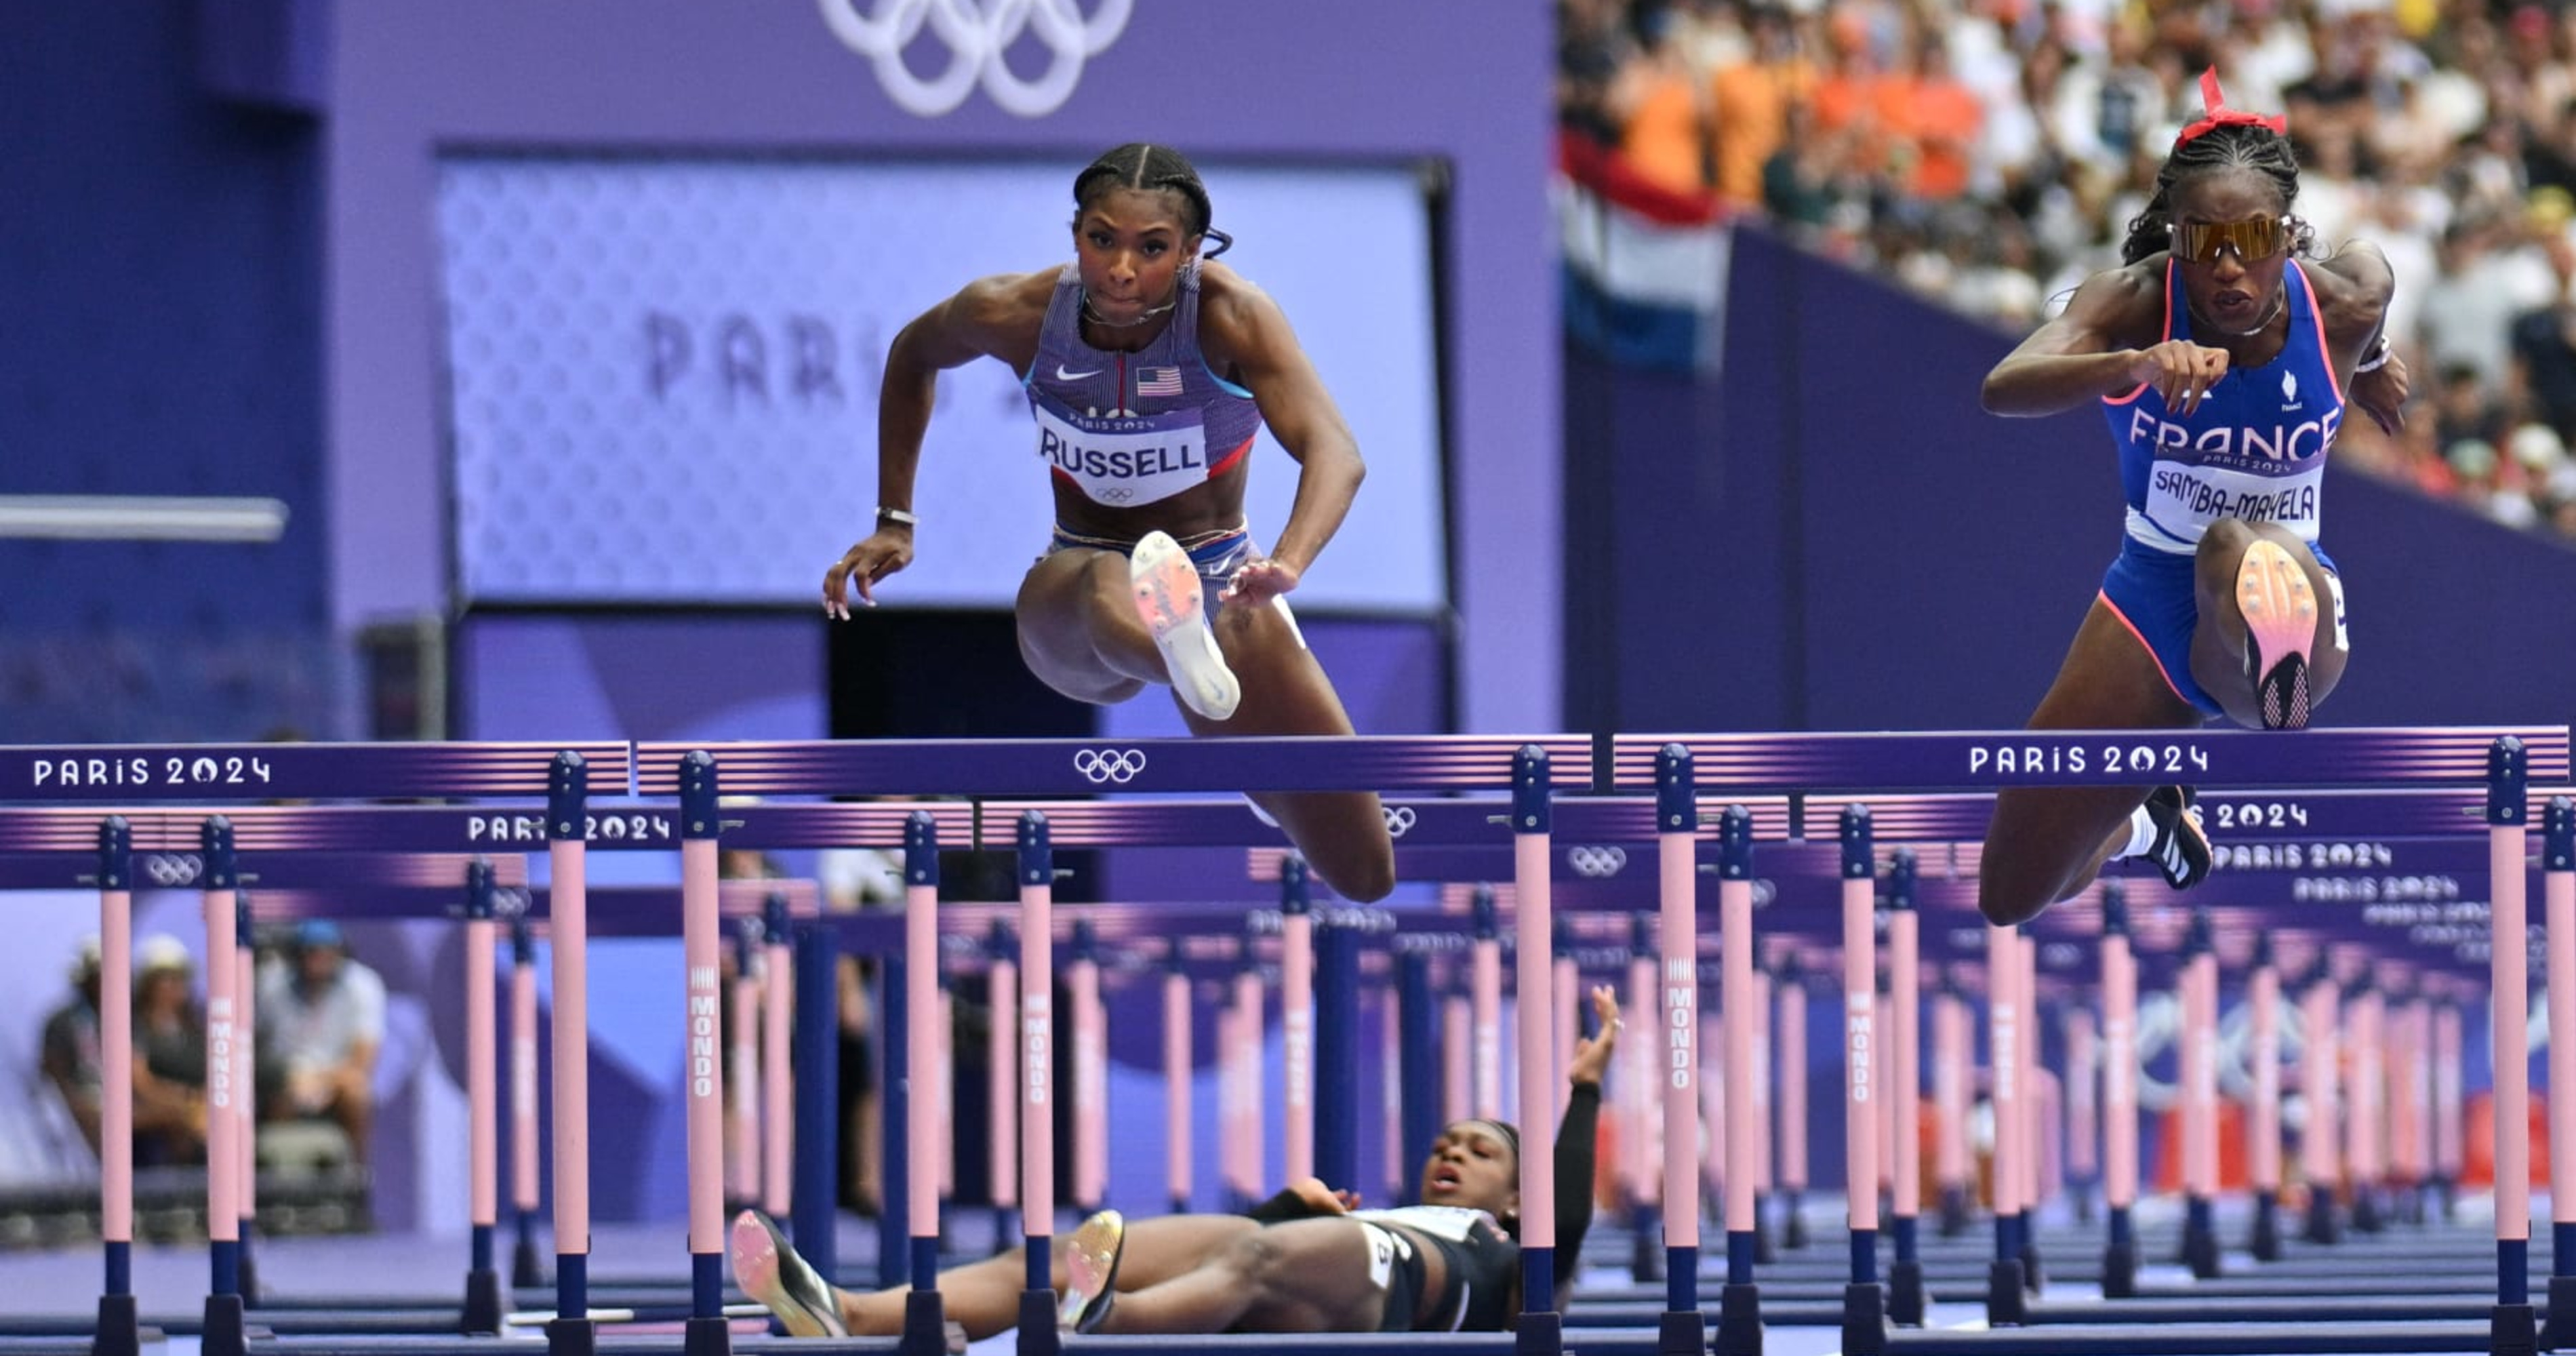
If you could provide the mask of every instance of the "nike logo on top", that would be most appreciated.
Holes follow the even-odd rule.
[[[1056,369],[1056,379],[1067,381],[1090,377],[1098,374],[1100,369],[1078,372],[1069,371],[1061,362]]]

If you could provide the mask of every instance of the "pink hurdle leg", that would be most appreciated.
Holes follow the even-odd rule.
[[[239,1083],[236,1058],[240,1030],[236,970],[230,959],[236,947],[237,907],[233,881],[230,830],[220,819],[207,822],[208,881],[219,883],[203,892],[207,955],[207,1149],[209,1193],[208,1227],[215,1274],[212,1296],[238,1296],[239,1190],[239,1099],[248,1093]],[[102,1051],[106,1085],[131,1089],[131,1037]]]
[[[470,1261],[467,1312],[469,1331],[497,1331],[499,1294],[493,1247],[498,1219],[498,1176],[497,923],[492,919],[488,889],[479,879],[469,893],[469,919],[464,930],[465,1009],[468,1123]],[[475,1313],[488,1296],[493,1312]]]
[[[2499,1276],[2499,1306],[2517,1308],[2528,1325],[2529,1169],[2528,1149],[2529,1099],[2527,938],[2526,830],[2522,822],[2521,788],[2517,777],[2511,785],[2511,804],[2491,803],[2489,816],[2491,904],[2491,992],[2494,998],[2494,1050],[2495,1202]],[[2505,1315],[2497,1315],[2497,1332],[2502,1335]],[[2501,785],[2490,801],[2504,802]]]
[[[1453,993],[1442,1001],[1442,1118],[1445,1123],[1453,1123],[1470,1115],[1473,1106],[1472,1083],[1472,1013],[1469,999]]]
[[[703,822],[700,835],[684,837],[681,847],[682,918],[684,983],[682,1011],[687,1053],[685,1088],[688,1240],[693,1282],[692,1322],[721,1320],[724,1253],[724,1111],[720,1017],[722,1003],[720,888],[711,761],[694,758],[683,767],[683,829]],[[704,772],[706,782],[692,784],[694,772]]]
[[[1073,1171],[1072,1202],[1079,1213],[1087,1214],[1099,1208],[1106,1196],[1106,1151],[1105,1026],[1101,1015],[1099,964],[1090,955],[1081,955],[1066,967],[1068,1001],[1071,1009],[1073,1109],[1070,1125],[1074,1138],[1070,1165]],[[930,1167],[935,1190],[935,1160]]]
[[[1314,1174],[1314,982],[1313,919],[1309,912],[1291,911],[1282,918],[1282,1032],[1283,1054],[1282,1116],[1284,1173],[1291,1182]]]
[[[2565,798],[2556,799],[2546,813],[2544,853],[2545,976],[2549,1025],[2547,1116],[2553,1233],[2552,1314],[2558,1314],[2559,1277],[2576,1278],[2576,879],[2566,847],[2576,833],[2563,832],[2562,818],[2571,818]],[[2450,1051],[2457,1048],[2460,1026],[2458,1010],[2446,1003],[2440,1014],[2435,1040],[2447,1056],[2437,1063],[2448,1083],[2437,1088],[2436,1134],[2457,1139],[2458,1070]],[[2446,1180],[2455,1172],[2450,1153],[2436,1151]]]
[[[1263,978],[1257,967],[1240,971],[1235,980],[1237,1098],[1237,1124],[1234,1136],[1238,1149],[1239,1192],[1247,1203],[1265,1198],[1267,1133],[1263,1079],[1266,1043],[1266,993]]]
[[[1549,1122],[1559,1100],[1550,1069],[1553,965],[1552,867],[1548,823],[1549,788],[1546,756],[1525,751],[1515,759],[1514,784],[1517,1018],[1515,1032],[1518,1073],[1517,1119],[1534,1135]],[[1560,1351],[1555,1212],[1555,1166],[1550,1152],[1521,1154],[1520,1233],[1523,1286],[1521,1340],[1539,1351]],[[1571,1278],[1573,1258],[1562,1274]]]
[[[1750,880],[1728,878],[1720,883],[1725,1055],[1725,1228],[1728,1234],[1729,1285],[1751,1285],[1758,1222],[1759,1154],[1767,1140],[1756,1083],[1757,1016],[1765,1010],[1753,957]]]
[[[241,1091],[235,1106],[235,1170],[238,1182],[239,1238],[242,1250],[242,1282],[246,1302],[256,1305],[257,1288],[251,1248],[257,1209],[256,1173],[257,1157],[254,1078],[256,1038],[255,965],[248,894],[237,894],[236,945],[231,958],[238,1016],[234,1061],[234,1086]]]
[[[2022,1009],[2018,981],[2018,942],[2013,928],[1988,924],[1989,1054],[1994,1147],[1991,1176],[1996,1235],[1996,1259],[1991,1267],[1987,1303],[1990,1324],[2017,1323],[2024,1311],[2021,1226],[2024,1177],[2020,1158],[2027,1123],[2023,1111]]]
[[[133,1222],[133,943],[130,881],[130,832],[124,820],[111,818],[102,825],[100,912],[100,1031],[102,1074],[101,1106],[102,1236],[106,1252],[101,1326],[132,1327],[131,1251]]]
[[[1179,942],[1171,943],[1171,969],[1163,979],[1163,1057],[1166,1099],[1167,1195],[1173,1214],[1188,1212],[1194,1169],[1192,1131],[1191,1063],[1191,1014],[1188,977],[1180,970]]]
[[[2106,1296],[2123,1297],[2135,1294],[2134,1278],[2138,1258],[2131,1217],[2138,1186],[2138,1133],[2136,1026],[2136,975],[2123,896],[2116,886],[2106,885],[2101,889],[2104,929],[2101,944],[2103,1040],[2104,1194],[2107,1213],[2107,1235],[2104,1266]]]
[[[2099,1094],[2100,1063],[2095,1013],[2080,1004],[2068,1011],[2065,1023],[2067,1062],[2068,1173],[2078,1190],[2076,1205],[2079,1219],[2090,1221],[2091,1190],[2097,1183],[2100,1174],[2099,1139],[2100,1127]]]
[[[1778,1105],[1779,1125],[1778,1176],[1788,1215],[1783,1240],[1790,1247],[1804,1246],[1803,1195],[1809,1181],[1808,1102],[1808,1025],[1807,994],[1802,979],[1785,973],[1777,983],[1775,1067],[1778,1073]]]
[[[549,813],[559,834],[551,844],[549,918],[553,974],[552,1064],[554,1111],[552,1142],[555,1229],[557,1250],[557,1312],[565,1319],[582,1322],[587,1316],[587,1259],[590,1249],[587,1050],[588,1030],[586,964],[586,849],[582,814],[577,811],[567,826],[558,811]]]
[[[1943,1197],[1943,1231],[1946,1236],[1965,1230],[1975,1192],[1968,1142],[1970,1055],[1969,1017],[1965,1003],[1954,994],[1944,993],[1937,1001],[1935,1011],[1936,1170]]]
[[[1841,887],[1842,1025],[1839,1042],[1845,1067],[1847,1216],[1850,1233],[1851,1279],[1855,1285],[1875,1285],[1880,1116],[1877,1103],[1886,1097],[1882,1088],[1874,1088],[1879,1045],[1876,1006],[1875,877],[1867,814],[1847,809],[1841,827],[1843,861]]]
[[[2197,1277],[2218,1275],[2220,1259],[2213,1214],[2217,1183],[2216,1047],[2217,1043],[2217,965],[2209,915],[2195,910],[2185,945],[2185,970],[2182,979],[2182,1038],[2184,1183],[2186,1194],[2185,1257]]]
[[[996,1237],[1002,1236],[1001,1216],[1017,1205],[1018,1132],[1019,1118],[1014,1112],[1019,1100],[1019,1017],[1017,964],[1005,957],[997,957],[988,970],[989,1002],[993,1011],[988,1037],[988,1105],[991,1109],[991,1142],[988,1146],[988,1178],[996,1220]]]
[[[513,926],[513,965],[510,987],[510,1106],[512,1149],[512,1196],[517,1236],[512,1274],[513,1285],[532,1289],[544,1283],[535,1241],[535,1222],[541,1203],[538,1095],[537,983],[529,925],[522,917]]]
[[[1660,1082],[1656,1065],[1662,1055],[1652,1042],[1630,1039],[1619,1046],[1618,1099],[1627,1132],[1621,1179],[1634,1220],[1641,1220],[1656,1198],[1664,1154],[1664,1125],[1656,1090]],[[1657,959],[1642,946],[1633,949],[1629,967],[1627,1009],[1643,1017],[1658,1010],[1659,996],[1656,984]],[[1645,916],[1637,917],[1637,932],[1644,933]]]
[[[1478,937],[1472,945],[1471,1002],[1473,1007],[1472,1054],[1474,1116],[1496,1120],[1503,1117],[1501,1059],[1501,964],[1498,938],[1489,933]]]
[[[1700,1197],[1697,1185],[1700,1138],[1700,1018],[1697,949],[1697,870],[1694,833],[1696,812],[1684,774],[1659,801],[1658,870],[1658,956],[1661,979],[1656,1003],[1637,1007],[1639,1017],[1656,1017],[1657,1039],[1635,1042],[1650,1053],[1644,1070],[1648,1083],[1661,1088],[1660,1120],[1663,1132],[1660,1192],[1668,1314],[1682,1316],[1693,1348],[1699,1333],[1697,1285]],[[1568,986],[1560,975],[1560,999]]]
[[[2256,1214],[2250,1251],[2260,1260],[2275,1260],[2280,1254],[2276,1206],[2283,1182],[2281,1154],[2280,1079],[2280,982],[2267,935],[2259,943],[2249,987],[2252,1033],[2250,1052],[2252,1095],[2248,1120],[2250,1181],[2255,1194]]]
[[[1919,1325],[1925,1320],[1925,1296],[1918,1252],[1917,1221],[1921,1206],[1919,920],[1913,896],[1915,868],[1912,852],[1899,850],[1891,875],[1891,913],[1888,938],[1890,989],[1888,1009],[1889,1097],[1893,1107],[1889,1129],[1892,1149],[1892,1202],[1895,1255],[1891,1276],[1890,1317],[1901,1324]]]
[[[758,979],[748,971],[749,949],[736,951],[743,963],[730,987],[726,1071],[725,1139],[728,1144],[726,1194],[733,1201],[756,1200],[761,1183],[761,1144],[757,1118],[759,1065],[757,1052],[760,1028],[757,1018]]]
[[[1053,1293],[1048,1264],[1056,1207],[1054,1172],[1054,1033],[1052,939],[1052,869],[1047,880],[1037,883],[1024,872],[1020,892],[1020,1066],[1021,1212],[1028,1267],[1027,1291]]]
[[[762,949],[764,958],[760,1013],[762,1036],[760,1046],[761,1132],[763,1137],[761,1197],[765,1211],[778,1219],[788,1216],[792,1207],[793,1137],[791,1047],[792,950],[783,927],[769,937]]]

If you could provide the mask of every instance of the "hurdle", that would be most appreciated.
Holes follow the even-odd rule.
[[[2289,739],[2244,732],[2033,731],[2008,734],[1950,732],[1843,735],[1615,736],[1611,749],[1613,786],[1643,785],[1666,748],[1677,744],[1692,753],[1705,777],[1731,787],[1804,792],[1822,789],[1918,791],[2065,785],[2117,786],[2174,781],[2241,787],[2475,786],[2484,788],[2495,933],[2506,938],[2522,935],[2524,837],[2530,779],[2559,782],[2568,776],[2568,733],[2564,725],[2507,728],[2311,730]],[[2498,1353],[2531,1351],[2537,1334],[2527,1281],[2528,1194],[2509,1185],[2521,1160],[2521,1107],[2528,1090],[2523,1065],[2498,1056],[2497,1295],[2486,1326],[2478,1333],[2409,1331],[2405,1341],[2471,1342]],[[2297,1331],[2262,1333],[2260,1351],[2384,1349],[2391,1336],[2356,1325],[2309,1324]],[[1880,1330],[1845,1334],[1883,1345],[1928,1346],[1958,1352],[2013,1349],[2023,1332],[1907,1334],[1898,1343]],[[2139,1349],[2158,1340],[2151,1331],[2047,1329],[2040,1339],[2061,1350]],[[2022,1262],[1998,1201],[1998,1245],[1989,1307],[2018,1303]],[[2493,987],[2497,993],[2525,993],[2523,948],[2493,947]],[[2501,1004],[2495,1037],[2498,1051],[2522,1048],[2522,1005]],[[1998,1087],[1999,1149],[2015,1159],[2019,1127],[2007,1129]],[[1996,1016],[1999,1050],[2011,1035],[2001,1001]],[[1999,1198],[2005,1186],[2014,1169],[1998,1167]],[[1855,1206],[1855,1230],[1868,1219]]]

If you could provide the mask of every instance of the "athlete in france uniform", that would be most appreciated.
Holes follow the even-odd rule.
[[[2101,595],[2152,655],[2173,693],[2211,717],[2226,713],[2192,676],[2190,654],[2198,619],[2195,572],[2197,550],[2213,524],[2224,519],[2279,525],[2308,546],[2333,592],[2337,649],[2346,646],[2339,582],[2320,540],[2320,510],[2326,457],[2345,414],[2342,394],[2306,271],[2293,261],[2286,270],[2286,336],[2278,356],[2259,368],[2233,368],[2186,413],[2177,410],[2151,382],[2102,402],[2116,444],[2128,507],[2123,550],[2105,574]],[[2190,310],[2181,293],[2177,264],[2167,260],[2165,340],[2192,342]]]
[[[979,279],[904,327],[888,351],[878,416],[879,501],[876,528],[828,569],[822,586],[826,615],[847,619],[850,593],[872,605],[874,588],[914,559],[913,485],[939,371],[987,357],[1007,363],[1024,384],[1036,424],[1034,443],[1054,482],[1055,524],[1049,547],[1026,574],[1014,605],[1020,651],[1031,672],[1065,697],[1102,706],[1127,701],[1150,685],[1169,685],[1193,734],[1347,736],[1355,730],[1328,676],[1308,648],[1285,600],[1337,531],[1366,472],[1356,440],[1275,301],[1208,254],[1231,242],[1212,227],[1209,195],[1188,161],[1169,148],[1138,143],[1113,149],[1075,176],[1072,265]],[[1393,845],[1375,792],[1256,793],[1249,798],[1335,893],[1365,903],[1394,888]],[[1296,497],[1266,554],[1252,542],[1243,514],[1251,444],[1264,423],[1299,467]]]
[[[2283,120],[2224,108],[2214,74],[2202,77],[2206,115],[2180,131],[2123,246],[2124,266],[2097,274],[1986,377],[1982,401],[1996,415],[2043,416],[2098,404],[2120,449],[2127,509],[2124,542],[2030,726],[2056,730],[2195,728],[2216,714],[2252,728],[2298,729],[2340,680],[2348,655],[2341,585],[2319,541],[2323,468],[2349,405],[2392,434],[2401,424],[2408,374],[2380,334],[2394,282],[2383,254],[2358,242],[2306,262],[2308,228],[2293,215],[2298,169]],[[2213,857],[2185,786],[2006,788],[1998,793],[1980,864],[1980,909],[1996,924],[2017,924],[2081,890],[2112,857],[2147,857],[2176,887],[2197,884]]]

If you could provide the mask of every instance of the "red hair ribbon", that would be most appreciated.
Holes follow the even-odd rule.
[[[2286,135],[2286,116],[2280,115],[2264,116],[2245,111],[2225,109],[2218,79],[2214,67],[2204,71],[2199,81],[2206,116],[2182,129],[2175,142],[2176,148],[2225,125],[2252,125],[2266,128],[2277,135]]]

